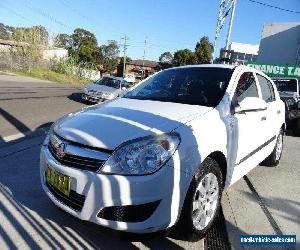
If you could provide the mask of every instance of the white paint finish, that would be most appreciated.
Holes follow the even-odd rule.
[[[143,176],[123,176],[98,174],[86,171],[82,171],[60,165],[52,157],[44,146],[41,152],[41,178],[44,189],[54,203],[71,214],[83,220],[88,220],[101,225],[120,230],[140,233],[156,231],[174,225],[177,220],[191,180],[195,172],[200,166],[202,161],[212,153],[217,151],[223,154],[227,161],[227,174],[225,190],[267,157],[275,146],[275,141],[271,143],[246,160],[240,165],[239,162],[257,148],[269,140],[270,134],[278,131],[284,122],[284,106],[280,100],[277,91],[274,106],[282,112],[268,124],[271,128],[262,125],[261,117],[264,112],[269,115],[268,111],[248,112],[241,114],[232,114],[231,109],[231,103],[239,77],[244,72],[249,71],[255,73],[259,71],[246,66],[240,66],[236,67],[223,65],[217,67],[233,68],[234,71],[226,92],[221,102],[215,109],[202,106],[144,100],[137,100],[122,98],[76,112],[59,120],[54,127],[55,132],[67,139],[91,146],[109,149],[114,149],[123,142],[143,136],[152,135],[174,131],[180,135],[181,142],[176,152],[166,165],[154,174]],[[51,194],[44,183],[44,174],[46,163],[58,171],[72,177],[72,189],[79,193],[87,196],[85,204],[81,212],[76,212],[56,200]],[[161,199],[161,203],[150,218],[145,221],[137,223],[128,223],[102,220],[96,216],[100,209],[105,206],[113,206],[139,204],[155,201]],[[213,67],[205,65],[196,67]]]
[[[164,132],[168,132],[182,125],[187,121],[191,119],[195,116],[201,116],[213,108],[173,103],[164,103],[156,101],[138,100],[121,98],[114,101],[94,106],[87,109],[72,116],[68,116],[60,121],[53,129],[63,137],[72,141],[75,141],[83,144],[101,148],[114,149],[121,143],[135,138]]]

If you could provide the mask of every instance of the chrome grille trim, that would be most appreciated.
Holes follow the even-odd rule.
[[[111,155],[101,151],[101,149],[97,150],[95,149],[87,148],[83,145],[77,143],[73,143],[62,138],[54,134],[50,138],[49,144],[48,145],[48,149],[53,157],[59,162],[64,165],[70,167],[86,170],[92,171],[94,172],[98,170],[104,162]],[[58,153],[55,145],[60,145],[64,143],[64,152],[63,157]]]

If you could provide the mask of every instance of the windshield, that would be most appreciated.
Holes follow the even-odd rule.
[[[100,85],[104,85],[110,87],[116,88],[120,88],[120,80],[119,80],[112,78],[108,77],[104,77],[100,79],[93,83]]]
[[[218,105],[224,94],[230,80],[233,70],[228,68],[208,67],[192,67],[188,68],[176,68],[163,71],[151,77],[128,93],[123,97],[133,99],[152,100],[190,104],[214,107]]]
[[[297,92],[297,80],[295,79],[275,79],[273,80],[278,90],[279,91],[296,92]]]

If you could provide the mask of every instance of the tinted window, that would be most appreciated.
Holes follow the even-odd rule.
[[[271,82],[264,77],[258,74],[257,75],[258,81],[260,85],[262,96],[263,100],[267,102],[270,102],[275,101],[275,96],[273,87]]]
[[[279,91],[296,92],[297,92],[297,80],[295,79],[273,79],[274,82],[278,90]]]
[[[120,88],[120,82],[121,84],[120,80],[108,77],[104,77],[100,79],[95,82],[95,84],[104,85],[109,86],[107,87]]]
[[[258,97],[258,92],[254,76],[251,72],[246,72],[241,75],[236,88],[235,97],[236,97],[238,102],[240,103],[241,101],[247,97]]]
[[[176,68],[163,71],[151,77],[128,93],[124,96],[125,98],[140,99],[182,103],[200,105],[214,107],[220,102],[225,92],[232,74],[232,69],[227,68],[209,67],[190,67],[188,68]]]
[[[125,87],[128,88],[129,87],[129,83],[127,81],[123,80],[121,86],[121,87]]]

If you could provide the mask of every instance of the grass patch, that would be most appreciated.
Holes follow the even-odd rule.
[[[20,71],[15,73],[25,76],[47,80],[60,83],[83,84],[90,83],[92,80],[80,77],[73,75],[67,75],[55,72],[47,69],[41,68],[33,68],[30,72],[28,71]]]

